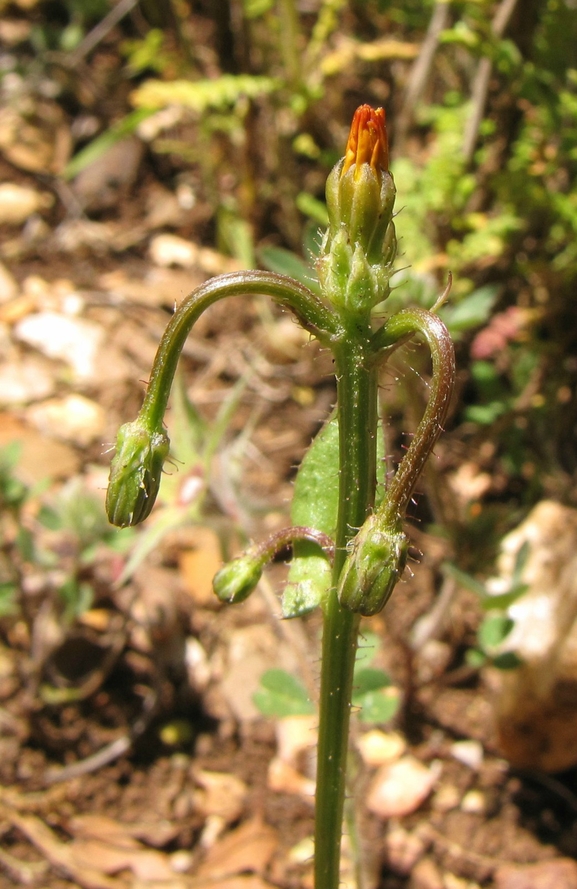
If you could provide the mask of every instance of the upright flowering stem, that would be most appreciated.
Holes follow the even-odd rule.
[[[360,615],[342,607],[337,597],[336,588],[347,554],[348,543],[363,524],[374,501],[376,485],[377,378],[374,364],[367,360],[367,344],[357,333],[351,342],[350,331],[340,348],[334,350],[336,362],[340,465],[339,476],[339,507],[333,575],[333,586],[326,600],[323,625],[315,827],[315,888],[332,889],[339,885],[340,852],[352,688]]]
[[[136,420],[121,427],[111,468],[107,500],[109,519],[120,527],[145,520],[153,506],[170,444],[162,423],[176,367],[184,342],[200,313],[225,296],[264,293],[291,310],[303,326],[333,352],[335,362],[339,440],[338,513],[332,528],[316,529],[303,522],[251,547],[219,571],[214,581],[215,592],[223,602],[242,602],[256,586],[266,563],[280,547],[305,541],[323,551],[322,568],[328,570],[326,558],[333,558],[331,587],[322,572],[318,588],[324,615],[320,699],[318,765],[315,822],[315,889],[338,889],[348,741],[354,668],[360,620],[383,609],[406,564],[408,542],[402,527],[404,513],[418,477],[442,429],[454,381],[454,351],[444,324],[433,314],[417,308],[400,311],[375,330],[372,310],[387,298],[396,250],[393,214],[395,187],[389,170],[384,111],[364,105],[354,115],[345,155],[333,169],[327,180],[328,227],[317,264],[321,294],[320,298],[291,278],[258,271],[230,274],[205,283],[186,299],[170,321],[158,349],[142,409]],[[410,447],[379,505],[375,507],[377,480],[377,378],[379,367],[396,347],[415,334],[423,336],[431,352],[433,368],[429,402]],[[322,482],[329,478],[332,468],[317,470]],[[303,586],[310,582],[309,563],[303,569]],[[311,601],[299,592],[294,601]]]

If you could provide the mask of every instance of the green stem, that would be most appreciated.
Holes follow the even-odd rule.
[[[379,516],[393,521],[404,514],[417,480],[443,428],[453,390],[455,378],[455,360],[453,344],[445,324],[432,312],[416,308],[404,310],[392,316],[373,338],[372,346],[383,354],[383,350],[388,350],[402,344],[414,334],[419,333],[424,337],[431,353],[433,368],[430,386],[430,393],[425,411],[409,448],[390,483],[385,500],[379,511]]]
[[[227,274],[210,280],[198,288],[180,305],[166,328],[157,352],[140,416],[150,429],[161,429],[171,388],[181,351],[193,325],[204,310],[217,301],[227,296],[257,294],[266,294],[293,311],[303,326],[326,344],[338,329],[337,316],[331,308],[303,285],[288,277],[263,271],[254,270]]]
[[[315,828],[315,889],[337,889],[339,882],[340,853],[353,674],[357,644],[360,615],[342,608],[338,601],[335,588],[347,554],[347,544],[364,522],[374,502],[376,484],[377,372],[374,363],[368,357],[368,329],[360,332],[350,329],[338,344],[333,344],[336,365],[340,447],[339,507],[333,578],[334,587],[329,594],[325,608],[323,632]]]

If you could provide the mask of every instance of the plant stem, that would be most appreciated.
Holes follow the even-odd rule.
[[[261,271],[235,272],[212,279],[199,287],[179,306],[165,330],[157,352],[140,416],[152,428],[161,428],[180,354],[193,325],[205,309],[222,298],[235,295],[266,294],[293,311],[303,326],[326,344],[337,328],[336,315],[330,307],[303,285],[282,275]]]
[[[325,607],[323,632],[315,828],[315,889],[337,889],[339,882],[340,853],[353,674],[357,644],[360,615],[342,608],[338,601],[335,588],[347,554],[347,544],[364,522],[374,502],[376,484],[377,384],[377,371],[368,354],[369,328],[360,331],[352,326],[340,342],[332,345],[336,363],[340,450],[339,508],[333,578],[333,585]]]

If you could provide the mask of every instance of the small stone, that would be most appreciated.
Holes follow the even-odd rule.
[[[414,867],[426,850],[427,844],[424,838],[401,827],[394,827],[388,831],[385,842],[387,861],[388,866],[397,874],[405,876],[412,872]]]
[[[364,763],[370,766],[379,766],[398,759],[402,756],[406,749],[406,741],[403,736],[396,732],[384,732],[377,730],[372,730],[362,735],[357,741],[357,745]]]
[[[463,740],[452,744],[450,750],[452,756],[457,760],[471,769],[476,770],[483,764],[483,747],[477,740]]]
[[[577,862],[568,858],[556,858],[532,864],[520,865],[506,865],[499,867],[494,876],[494,889],[577,889]]]
[[[375,775],[370,785],[367,797],[367,807],[374,814],[383,819],[406,815],[416,810],[429,795],[440,772],[440,763],[435,767],[428,768],[414,757],[407,755],[393,763],[382,766]]]
[[[36,358],[31,357],[15,362],[5,363],[0,369],[0,406],[4,407],[29,404],[29,402],[44,398],[52,394],[54,386],[53,375],[48,370],[44,362]]]
[[[436,811],[444,813],[452,810],[458,807],[461,801],[461,794],[456,786],[448,784],[443,784],[437,791],[434,796],[432,802],[432,808]]]
[[[104,328],[90,321],[53,312],[47,311],[34,314],[22,319],[14,328],[15,336],[23,342],[37,349],[50,358],[64,361],[72,368],[77,378],[81,380],[93,379],[97,372],[97,351],[104,338]]]
[[[267,784],[270,789],[278,793],[286,793],[299,796],[310,801],[314,800],[315,792],[315,781],[305,776],[295,768],[278,757],[274,757],[269,764]]]
[[[0,184],[0,224],[4,224],[16,226],[23,224],[34,212],[50,207],[53,202],[53,197],[47,193],[41,193],[31,188],[11,183],[5,182]]]
[[[15,279],[4,264],[0,263],[0,306],[16,298],[19,292],[18,285]]]
[[[461,811],[471,814],[483,814],[486,809],[486,802],[484,794],[481,791],[473,789],[466,793],[461,803]]]
[[[175,873],[186,873],[191,870],[194,861],[194,857],[191,852],[183,849],[175,852],[170,855],[170,866]]]
[[[292,765],[296,765],[300,754],[316,745],[318,724],[318,718],[316,714],[285,717],[276,722],[277,754],[280,759]]]
[[[62,439],[73,443],[81,447],[85,447],[102,435],[106,424],[106,414],[101,406],[87,398],[77,394],[71,394],[63,398],[54,398],[32,407],[28,411],[28,419],[41,431],[50,436]]]
[[[411,886],[415,889],[445,889],[445,883],[437,865],[432,859],[427,857],[417,862],[411,874]]]

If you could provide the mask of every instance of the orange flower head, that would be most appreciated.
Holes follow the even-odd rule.
[[[349,170],[351,166],[355,165],[355,179],[359,173],[361,165],[367,162],[377,175],[382,171],[388,171],[388,143],[386,129],[385,112],[383,108],[374,109],[366,104],[359,107],[356,111],[353,118],[346,148],[344,163],[341,173],[341,177]]]

